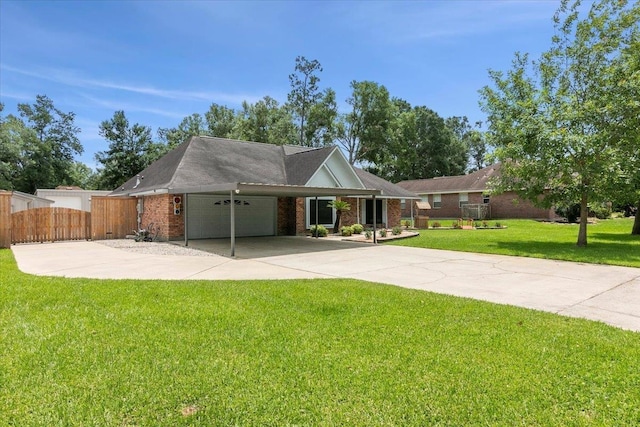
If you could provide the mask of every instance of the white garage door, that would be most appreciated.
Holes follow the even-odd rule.
[[[230,237],[230,196],[188,195],[187,217],[188,238],[193,239],[216,238]],[[235,198],[235,225],[237,237],[256,236],[270,236],[276,234],[276,223],[277,199],[272,197],[239,197]]]

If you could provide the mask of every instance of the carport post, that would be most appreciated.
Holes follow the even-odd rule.
[[[188,222],[186,210],[188,199],[187,201],[188,193],[185,193],[183,197],[184,199],[184,203],[182,209],[183,218],[184,222],[184,239],[185,247],[188,246]]]
[[[373,244],[377,244],[376,228],[377,214],[376,203],[376,199],[375,195],[372,196],[373,204]]]
[[[318,226],[318,196],[316,196],[315,199],[315,238],[317,238],[319,237]]]
[[[415,201],[411,200],[411,226],[413,227],[415,226],[414,221],[414,212],[413,210]]]
[[[231,250],[231,257],[235,257],[235,210],[234,189],[230,193],[230,228]]]

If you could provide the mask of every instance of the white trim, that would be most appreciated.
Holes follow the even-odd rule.
[[[366,209],[366,204],[367,200],[373,200],[370,198],[364,198],[360,199],[362,204],[360,208],[360,224],[366,224],[366,218],[367,214]],[[380,198],[376,197],[375,201],[381,201],[382,207],[382,222],[387,225],[388,221],[387,199]]]
[[[366,188],[362,181],[354,170],[353,167],[347,160],[338,147],[335,147],[326,157],[322,163],[318,168],[312,175],[304,185],[308,185],[315,177],[318,173],[321,168],[326,166],[327,163],[330,159],[337,152],[338,156],[341,160],[347,167],[352,175],[355,179],[357,183],[359,183],[362,189]],[[342,188],[342,184],[337,180],[332,172],[330,172],[332,176],[336,179],[337,184]],[[327,170],[331,170],[327,166]]]

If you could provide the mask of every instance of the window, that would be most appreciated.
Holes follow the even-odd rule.
[[[373,223],[373,199],[366,199],[365,204],[365,224],[372,225]],[[376,224],[381,224],[384,222],[383,207],[383,199],[376,199]]]
[[[439,194],[435,194],[434,193],[433,198],[432,208],[436,209],[437,208],[441,208],[441,195]]]
[[[400,203],[401,205],[401,210],[405,210],[406,208],[406,199],[401,199]]]
[[[318,207],[317,211],[318,215],[318,224],[329,227],[333,227],[335,219],[335,209],[328,207],[328,203],[334,200],[334,198],[318,198]],[[307,210],[306,208],[307,229],[316,224],[316,198],[307,198]]]
[[[468,193],[459,193],[459,206],[461,207],[464,205],[468,204]]]
[[[484,195],[483,196],[483,204],[489,204],[490,202],[490,195],[486,194]]]

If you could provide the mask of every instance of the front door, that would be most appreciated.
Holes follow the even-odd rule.
[[[365,204],[365,223],[368,225],[374,223],[373,218],[373,199],[366,199]],[[376,218],[377,216],[376,224],[383,224],[383,204],[381,199],[376,199]]]

